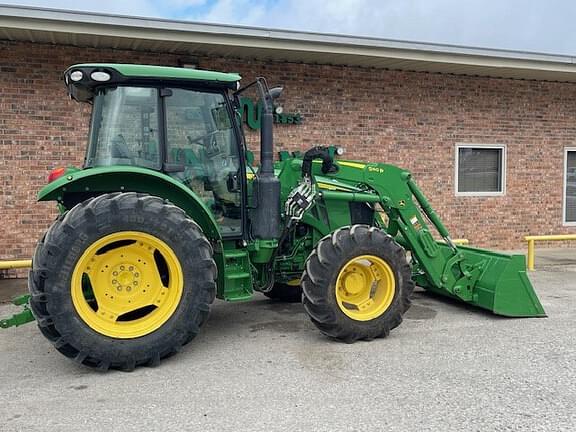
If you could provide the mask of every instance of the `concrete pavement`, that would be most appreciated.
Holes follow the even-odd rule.
[[[132,373],[100,373],[78,366],[55,351],[33,324],[0,332],[0,431],[184,431],[461,431],[573,431],[576,424],[576,261],[574,265],[544,266],[529,275],[549,316],[541,319],[505,319],[418,292],[403,324],[386,339],[347,345],[326,340],[309,321],[300,305],[276,303],[258,295],[248,303],[230,304],[216,301],[209,321],[199,337],[177,355],[163,362],[158,368],[141,368]],[[0,305],[0,316],[14,310],[9,304]]]

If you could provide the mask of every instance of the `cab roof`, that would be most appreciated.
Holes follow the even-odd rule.
[[[228,73],[187,68],[149,65],[127,64],[97,63],[87,63],[74,65],[68,68],[67,72],[76,69],[92,68],[103,69],[111,69],[128,78],[177,79],[196,80],[209,81],[216,81],[226,83],[235,82],[241,80],[241,75],[234,73]]]
[[[70,66],[64,73],[64,79],[71,95],[75,99],[81,101],[90,100],[93,92],[97,87],[104,86],[135,84],[173,83],[221,88],[237,89],[238,81],[242,78],[239,74],[187,68],[147,65],[103,63],[86,63]],[[95,72],[105,72],[109,77],[105,80],[94,80],[91,75]],[[75,78],[72,74],[77,71],[82,72],[80,80]]]

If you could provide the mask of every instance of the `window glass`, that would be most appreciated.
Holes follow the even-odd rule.
[[[566,175],[565,198],[566,199],[565,206],[565,222],[576,222],[576,150],[566,152]]]
[[[87,166],[132,165],[156,169],[160,168],[159,144],[158,99],[158,89],[135,87],[106,88],[95,97],[92,118],[92,125],[87,162]]]
[[[211,93],[180,89],[172,89],[172,95],[165,97],[167,157],[169,163],[183,166],[183,170],[171,174],[201,197],[212,211],[218,221],[223,234],[237,234],[241,232],[241,197],[239,175],[240,162],[239,152],[224,95],[219,93]]]
[[[458,180],[457,191],[460,193],[499,193],[503,192],[503,148],[462,147],[458,147]]]

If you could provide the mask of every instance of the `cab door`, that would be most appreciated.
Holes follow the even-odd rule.
[[[180,181],[200,196],[211,210],[219,224],[222,237],[238,237],[242,235],[243,219],[242,202],[243,194],[240,168],[242,164],[237,135],[230,117],[230,111],[226,97],[223,93],[173,88],[163,92],[163,105],[165,113],[165,132],[166,152],[165,159],[168,165],[178,168],[168,174]]]

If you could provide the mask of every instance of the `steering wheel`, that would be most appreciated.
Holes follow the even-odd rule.
[[[131,153],[126,140],[122,134],[117,134],[111,141],[112,146],[111,151],[111,157],[116,158],[131,159]]]
[[[176,151],[175,157],[175,161],[181,163],[185,163],[186,161],[186,156],[183,148],[178,148]]]
[[[207,139],[213,137],[217,132],[218,134],[218,130],[216,130],[196,138],[192,138],[188,135],[186,136],[189,144],[202,144],[201,141],[205,141]]]

